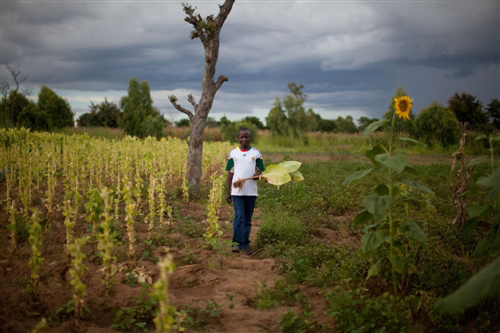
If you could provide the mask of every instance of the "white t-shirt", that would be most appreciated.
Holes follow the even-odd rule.
[[[258,158],[262,160],[262,153],[257,149],[252,147],[247,151],[243,151],[238,147],[230,151],[228,165],[230,167],[232,159],[232,168],[228,171],[234,173],[232,182],[234,183],[240,179],[251,178],[255,173]],[[257,183],[255,180],[246,180],[241,188],[236,188],[231,185],[231,195],[238,196],[258,196]],[[261,164],[262,168],[263,164]]]

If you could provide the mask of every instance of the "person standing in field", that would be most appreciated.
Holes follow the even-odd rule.
[[[226,190],[226,200],[229,204],[233,203],[235,214],[233,225],[233,246],[232,251],[239,254],[240,250],[249,255],[255,252],[250,246],[250,242],[249,238],[252,224],[252,217],[256,200],[258,195],[256,179],[247,179],[240,188],[232,186],[238,180],[250,178],[258,176],[265,169],[261,152],[250,145],[251,141],[251,131],[247,128],[241,128],[238,132],[238,140],[240,145],[230,152],[226,168],[227,173]]]

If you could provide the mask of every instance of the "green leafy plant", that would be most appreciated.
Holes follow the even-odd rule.
[[[396,112],[393,113],[387,148],[380,144],[366,151],[365,155],[370,159],[374,166],[373,168],[355,172],[344,180],[343,185],[347,185],[353,181],[363,178],[376,168],[386,168],[387,176],[386,183],[380,184],[374,189],[374,193],[370,194],[361,201],[365,208],[355,217],[354,224],[361,224],[372,223],[365,227],[361,247],[362,252],[367,253],[378,251],[384,253],[383,258],[371,266],[368,272],[368,277],[378,274],[386,259],[390,263],[394,294],[397,294],[398,286],[396,272],[404,276],[408,269],[410,263],[406,254],[407,250],[397,235],[404,235],[408,239],[422,244],[426,244],[426,236],[421,230],[417,223],[398,213],[398,208],[405,207],[409,204],[417,206],[421,206],[421,201],[412,194],[408,195],[400,191],[401,185],[396,181],[396,177],[406,171],[415,171],[409,165],[407,155],[401,152],[395,152],[393,142],[394,128],[397,113],[400,118],[409,118],[410,111],[412,106],[412,100],[406,96],[395,98]],[[401,183],[415,190],[430,193],[430,189],[418,182],[402,179]],[[369,125],[365,131],[365,136],[371,133],[383,125],[385,121],[377,121]],[[418,142],[408,138],[400,138],[400,140]]]
[[[480,140],[487,139],[489,147],[490,157],[490,161],[491,173],[493,173],[495,168],[494,165],[494,146],[495,142],[500,140],[500,136],[492,134],[491,133],[488,137],[484,134],[481,134],[475,138],[476,141]],[[479,158],[470,162],[471,163],[477,161],[483,161],[481,160],[485,158],[480,157]]]
[[[389,295],[387,292],[376,298],[372,298],[367,294],[359,289],[349,290],[344,290],[338,286],[326,294],[326,299],[328,303],[326,314],[331,317],[335,318],[335,327],[342,332],[399,332],[406,331],[410,326],[412,321],[411,312],[400,300],[397,296]]]
[[[312,312],[311,311],[311,306],[307,305],[302,315],[299,315],[294,312],[289,310],[283,315],[278,323],[279,331],[285,333],[314,333],[320,331],[321,327],[316,321]]]
[[[31,216],[32,223],[29,228],[29,242],[32,250],[30,259],[28,264],[31,270],[31,280],[30,284],[28,288],[32,295],[36,294],[40,278],[39,271],[43,263],[44,259],[42,256],[41,248],[42,246],[42,228],[39,222],[38,213],[37,209],[34,209],[32,217]]]
[[[462,311],[477,304],[486,297],[489,297],[493,299],[500,300],[500,259],[498,259],[483,269],[466,282],[464,285],[447,297],[439,301],[436,305],[436,311],[440,313],[450,313]]]
[[[69,245],[69,249],[72,259],[71,265],[74,267],[70,270],[71,282],[74,288],[73,301],[74,299],[74,314],[75,326],[78,327],[80,326],[80,321],[82,313],[82,309],[84,306],[84,298],[86,294],[86,285],[82,283],[82,275],[88,268],[83,264],[83,260],[86,256],[82,253],[82,248],[88,240],[88,236],[83,238],[75,239],[75,241]]]
[[[98,189],[92,189],[87,192],[86,196],[88,201],[85,205],[87,215],[86,220],[92,224],[92,237],[94,242],[97,242],[98,226],[100,221],[100,217],[104,209],[103,200]]]
[[[497,167],[491,175],[486,177],[481,177],[477,182],[478,185],[488,189],[486,196],[479,205],[470,206],[468,210],[468,214],[470,218],[465,224],[463,228],[465,233],[468,233],[476,229],[479,223],[483,223],[486,224],[489,230],[483,238],[478,243],[473,254],[477,259],[486,256],[494,256],[500,254],[500,204],[499,200],[500,196],[500,167]]]
[[[155,290],[151,297],[157,300],[159,304],[159,310],[154,320],[156,327],[156,331],[159,333],[169,333],[172,328],[181,330],[182,326],[182,320],[183,316],[176,312],[176,308],[169,303],[168,294],[168,276],[173,273],[175,266],[173,260],[173,256],[169,254],[159,262],[160,274],[160,278],[153,286],[154,290]]]
[[[205,330],[207,326],[212,323],[217,322],[222,314],[222,306],[216,302],[212,300],[210,300],[205,307],[196,307],[188,305],[184,305],[180,313],[186,314],[185,315],[184,327],[187,329],[196,330],[196,331]]]
[[[104,208],[101,216],[102,220],[100,224],[102,231],[99,235],[99,239],[98,250],[101,251],[104,269],[104,279],[101,280],[105,288],[105,295],[107,298],[112,287],[112,282],[111,278],[114,273],[113,270],[113,264],[116,259],[112,254],[112,252],[115,246],[114,242],[115,242],[116,233],[112,231],[112,227],[111,212],[112,208],[111,204],[113,201],[112,195],[106,187],[103,187],[99,195],[103,198]]]
[[[207,221],[209,225],[206,232],[203,236],[207,245],[212,248],[214,248],[219,239],[223,232],[219,230],[218,219],[219,210],[222,205],[222,197],[224,190],[224,184],[225,176],[223,175],[212,174],[211,179],[212,187],[209,196],[209,204],[207,208]]]
[[[147,332],[150,330],[146,327],[152,323],[155,315],[155,310],[158,303],[156,299],[150,297],[150,290],[151,286],[143,283],[140,292],[132,306],[122,308],[116,311],[111,328],[123,332]]]
[[[263,309],[267,309],[275,307],[280,305],[287,306],[293,306],[299,303],[303,303],[307,300],[307,295],[301,291],[299,287],[295,284],[288,283],[284,280],[280,279],[276,279],[275,284],[273,288],[268,288],[265,282],[260,289],[256,293],[255,297],[257,301],[256,308]]]

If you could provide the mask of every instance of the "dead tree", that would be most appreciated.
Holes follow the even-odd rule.
[[[204,48],[205,54],[205,67],[202,79],[202,91],[200,101],[196,102],[194,97],[190,94],[187,99],[194,109],[194,113],[184,108],[177,103],[178,99],[174,94],[168,97],[175,108],[189,117],[191,131],[190,135],[186,177],[188,183],[190,194],[193,198],[199,198],[200,194],[200,183],[202,171],[203,135],[207,118],[212,106],[215,95],[224,82],[229,80],[227,76],[221,75],[214,82],[214,77],[216,70],[216,64],[218,59],[220,34],[223,25],[231,10],[235,0],[225,0],[224,4],[219,6],[219,13],[215,19],[213,14],[203,19],[200,14],[194,12],[197,9],[183,2],[183,9],[186,14],[185,21],[191,24],[195,28],[191,33],[191,39],[199,38]]]
[[[14,81],[15,85],[15,89],[11,89],[11,87],[8,81],[4,80],[0,83],[0,89],[7,109],[7,113],[12,126],[15,126],[15,121],[14,108],[15,102],[19,88],[20,84],[26,80],[28,76],[21,76],[21,72],[13,66],[6,64],[5,68],[9,73]],[[30,92],[28,91],[22,93],[27,94]]]

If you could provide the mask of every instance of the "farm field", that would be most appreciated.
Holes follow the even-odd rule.
[[[259,251],[251,256],[231,253],[232,207],[214,199],[223,195],[225,157],[233,145],[227,143],[204,143],[202,199],[188,202],[183,176],[187,152],[185,141],[177,139],[135,139],[109,140],[93,138],[86,135],[41,134],[24,131],[3,131],[0,150],[0,332],[30,332],[45,318],[47,327],[40,332],[155,332],[154,319],[159,303],[149,296],[156,290],[152,285],[161,278],[160,264],[169,252],[176,266],[168,280],[168,302],[176,309],[170,313],[187,332],[402,332],[487,332],[500,330],[500,302],[487,299],[469,309],[452,314],[438,314],[434,307],[438,300],[450,294],[498,256],[473,256],[477,245],[492,226],[480,223],[472,232],[464,233],[461,226],[452,222],[456,215],[450,177],[452,159],[442,155],[410,155],[409,160],[416,173],[402,172],[396,179],[409,178],[433,191],[414,193],[422,204],[418,207],[408,206],[399,214],[417,225],[425,236],[422,242],[413,242],[399,235],[396,240],[404,250],[405,271],[397,275],[396,296],[389,265],[384,264],[384,251],[362,251],[362,240],[371,224],[354,223],[363,201],[386,175],[380,170],[375,170],[362,179],[341,185],[353,172],[367,169],[371,163],[362,153],[263,153],[266,165],[292,159],[300,162],[305,181],[285,184],[279,189],[261,181],[251,237],[252,245]],[[474,184],[479,176],[488,172],[488,162],[476,165],[468,193],[469,205],[480,204],[487,190]],[[75,323],[74,285],[85,285],[78,328]],[[81,249],[81,280],[75,283],[76,240],[88,237]],[[377,275],[370,268],[380,262]],[[214,238],[207,242],[207,233]]]

